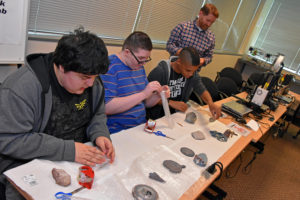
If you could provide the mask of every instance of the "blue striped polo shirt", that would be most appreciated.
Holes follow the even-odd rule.
[[[105,103],[107,103],[114,98],[119,97],[125,97],[133,94],[138,93],[144,90],[148,82],[145,72],[144,67],[139,68],[138,70],[134,70],[124,64],[115,54],[110,56],[109,55],[110,65],[108,71],[105,75],[99,75],[103,82],[105,89]],[[143,101],[132,108],[122,113],[107,116],[107,125],[111,134],[118,132],[125,129],[131,128],[146,122],[146,116],[145,105]]]

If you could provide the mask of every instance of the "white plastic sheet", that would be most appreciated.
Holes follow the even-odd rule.
[[[169,106],[165,93],[164,89],[163,92],[162,90],[160,94],[162,101],[162,103],[166,119],[168,120],[168,127],[172,129],[174,128],[174,123],[171,117]]]

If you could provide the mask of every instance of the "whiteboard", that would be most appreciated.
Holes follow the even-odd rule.
[[[0,0],[0,64],[19,64],[24,63],[25,57],[25,53],[27,41],[27,32],[29,12],[29,6],[30,0]]]

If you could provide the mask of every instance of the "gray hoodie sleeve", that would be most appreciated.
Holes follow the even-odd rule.
[[[7,156],[10,158],[24,160],[29,160],[37,158],[60,161],[61,160],[70,161],[74,161],[75,157],[75,145],[73,140],[62,140],[47,134],[38,132],[37,128],[41,122],[41,109],[40,111],[41,103],[41,88],[37,80],[30,71],[26,71],[25,66],[24,68],[7,79],[0,88],[0,154],[3,156]]]
[[[100,79],[96,79],[95,82],[93,89],[93,105],[95,112],[95,113],[92,119],[89,124],[88,128],[87,129],[87,134],[91,142],[94,143],[97,138],[101,136],[108,137],[106,138],[110,139],[110,135],[109,131],[107,127],[107,118],[105,112],[104,94],[105,94],[103,85]]]

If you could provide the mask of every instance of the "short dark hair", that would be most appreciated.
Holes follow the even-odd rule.
[[[215,5],[211,4],[206,4],[199,10],[201,11],[205,14],[204,15],[212,14],[213,15],[217,18],[219,17],[219,13],[218,10]]]
[[[84,74],[90,75],[103,74],[107,72],[109,64],[108,52],[104,43],[102,39],[98,37],[94,34],[88,32],[84,32],[78,29],[73,33],[64,36],[59,40],[53,56],[53,61],[57,66],[62,65],[65,72],[72,71]]]
[[[180,51],[179,56],[179,58],[183,64],[184,63],[191,64],[193,66],[199,66],[200,64],[200,59],[199,54],[195,48],[193,47],[185,47]]]
[[[136,31],[132,33],[125,39],[125,40],[122,47],[122,50],[129,49],[133,51],[135,51],[139,48],[146,50],[151,51],[153,47],[152,44],[152,42],[150,38],[146,33],[140,31]]]

